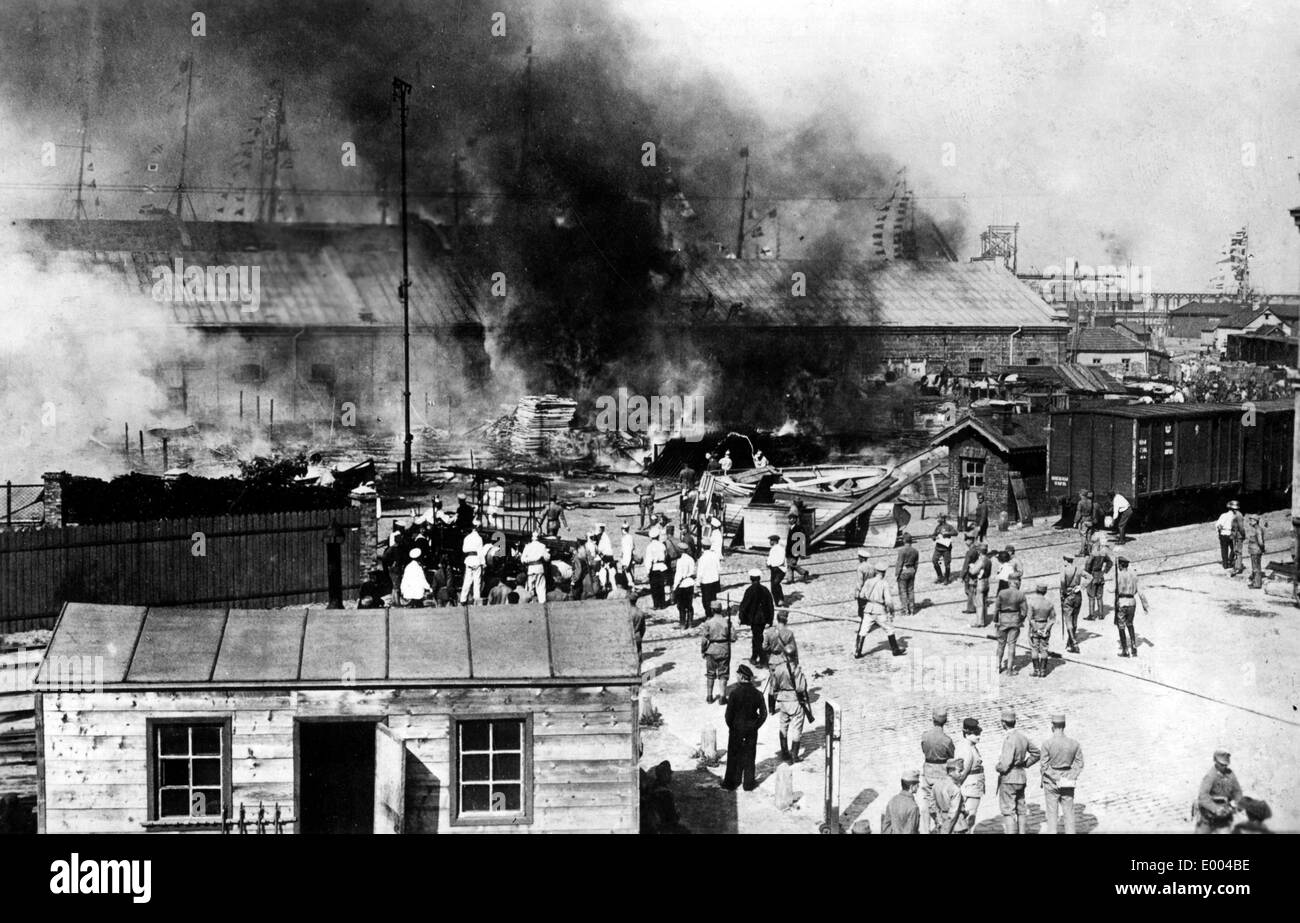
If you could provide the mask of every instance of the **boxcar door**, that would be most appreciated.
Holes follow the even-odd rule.
[[[406,751],[405,743],[383,724],[375,724],[374,834],[399,834],[403,832],[405,805],[405,773]]]

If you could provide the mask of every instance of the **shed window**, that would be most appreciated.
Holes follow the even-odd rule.
[[[147,724],[150,747],[149,773],[150,793],[149,820],[160,820],[196,818],[220,819],[230,800],[230,720],[150,719]]]
[[[968,359],[968,373],[974,375],[983,374],[984,370],[984,357],[972,357]]]
[[[979,458],[963,458],[961,475],[966,488],[979,488],[985,485],[985,459]]]
[[[526,824],[532,821],[532,772],[531,719],[523,716],[494,718],[489,720],[456,720],[453,732],[453,822],[466,825],[487,824]]]

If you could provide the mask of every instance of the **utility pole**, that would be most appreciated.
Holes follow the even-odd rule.
[[[399,294],[403,309],[404,387],[403,395],[405,432],[404,436],[403,479],[409,481],[412,473],[412,451],[410,369],[409,266],[408,236],[406,132],[408,123],[409,99],[412,85],[394,76],[392,100],[399,102],[400,121],[401,165],[400,172],[401,192],[402,276],[399,286]]]
[[[192,202],[188,202],[185,192],[185,174],[188,146],[188,137],[194,69],[192,52],[187,59],[184,66],[187,76],[187,84],[180,171],[175,192],[176,202],[176,218],[182,219],[183,205],[188,203],[190,208],[192,217],[197,221],[197,216],[193,207]]]
[[[740,155],[744,161],[744,167],[742,181],[742,189],[740,199],[739,221],[735,255],[736,260],[742,259],[745,233],[745,221],[747,204],[749,197],[749,170],[750,166],[749,155],[749,148],[746,146],[740,150]]]
[[[88,149],[88,103],[83,100],[81,118],[81,134],[79,168],[78,172],[76,197],[74,205],[74,218],[80,220],[87,220],[88,216],[86,210],[83,197],[84,179],[86,156]]]
[[[1293,429],[1293,448],[1291,490],[1291,511],[1294,541],[1293,550],[1293,597],[1300,605],[1300,380],[1292,380],[1294,394]],[[1300,207],[1290,209],[1290,214],[1298,229],[1300,229]],[[1297,365],[1300,366],[1300,346],[1297,346],[1298,353]]]

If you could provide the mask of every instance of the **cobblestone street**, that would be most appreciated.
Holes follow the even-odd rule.
[[[664,717],[663,727],[647,733],[644,766],[665,758],[687,773],[679,788],[684,823],[697,830],[814,832],[822,820],[824,699],[834,700],[843,710],[841,810],[846,824],[864,817],[877,832],[883,804],[897,789],[900,772],[921,766],[919,741],[935,705],[949,708],[948,733],[957,740],[963,717],[980,719],[985,766],[996,763],[1003,740],[999,710],[1014,707],[1020,728],[1037,744],[1050,735],[1049,713],[1066,711],[1069,734],[1081,742],[1086,760],[1076,800],[1079,832],[1190,832],[1189,809],[1216,747],[1228,748],[1244,791],[1271,803],[1274,830],[1300,829],[1300,719],[1294,662],[1300,651],[1292,626],[1300,612],[1223,573],[1211,524],[1203,524],[1134,536],[1122,552],[1133,561],[1154,612],[1136,616],[1141,657],[1121,659],[1109,604],[1103,621],[1079,621],[1081,653],[1052,657],[1047,678],[1034,679],[1023,632],[1015,677],[997,674],[993,631],[970,628],[960,584],[936,585],[927,538],[918,542],[922,563],[917,583],[918,614],[896,622],[908,655],[892,658],[880,631],[870,637],[865,658],[855,661],[854,552],[836,548],[809,560],[814,579],[786,591],[801,658],[813,691],[816,726],[804,736],[806,758],[794,769],[795,791],[804,793],[792,811],[778,811],[773,801],[778,736],[773,720],[762,728],[759,747],[760,788],[754,793],[727,793],[714,780],[726,766],[689,770],[703,729],[714,728],[721,750],[727,743],[721,707],[705,705],[698,640],[677,629],[675,611],[657,612],[646,638],[646,691]],[[1040,526],[989,535],[990,546],[1017,545],[1029,588],[1041,575],[1055,592],[1062,554],[1076,544],[1075,534]],[[737,601],[755,555],[734,552],[724,561],[724,587]],[[1289,554],[1287,515],[1267,516],[1272,561]],[[1033,767],[1027,791],[1031,832],[1038,832],[1043,818],[1039,771]],[[995,794],[980,802],[978,832],[1001,832]],[[743,628],[732,658],[732,670],[749,655],[748,630]],[[1058,625],[1051,640],[1053,653],[1065,653]],[[928,537],[932,524],[913,523],[913,534]]]

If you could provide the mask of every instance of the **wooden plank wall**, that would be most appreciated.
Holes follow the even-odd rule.
[[[348,529],[342,551],[344,591],[359,587],[360,510],[349,507],[340,509],[77,526],[0,534],[0,632],[51,626],[64,601],[144,605],[240,606],[262,609],[327,600],[325,531],[334,520]],[[205,555],[197,556],[194,534],[204,533]]]
[[[228,693],[52,693],[44,696],[47,830],[51,832],[139,832],[147,815],[146,718],[174,716],[233,716],[232,795],[235,815],[242,800],[254,817],[259,800],[268,808],[278,801],[286,818],[294,817],[294,718],[346,717],[383,720],[407,746],[405,830],[412,833],[638,832],[639,792],[634,759],[636,690],[629,687],[542,688],[267,691]],[[534,822],[527,826],[452,826],[450,822],[450,716],[474,716],[533,713]]]

